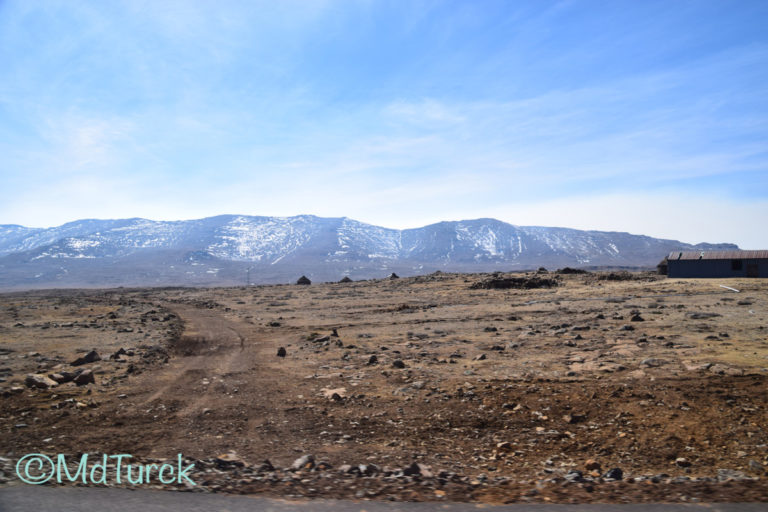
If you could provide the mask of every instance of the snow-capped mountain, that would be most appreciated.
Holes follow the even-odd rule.
[[[584,231],[562,228],[516,226],[493,219],[481,219],[439,223],[415,229],[397,230],[370,225],[346,218],[322,218],[309,215],[290,217],[266,217],[224,215],[189,221],[155,221],[137,218],[116,220],[81,220],[51,228],[31,228],[15,225],[0,225],[0,288],[68,286],[243,284],[248,274],[252,282],[287,282],[304,273],[313,279],[336,280],[346,275],[356,278],[380,277],[392,271],[408,275],[443,270],[472,271],[532,269],[541,266],[604,266],[651,267],[672,250],[735,249],[733,244],[691,244],[617,232]]]

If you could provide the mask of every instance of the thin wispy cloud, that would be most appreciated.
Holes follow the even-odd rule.
[[[731,241],[754,247],[768,245],[767,237],[732,228],[746,214],[768,217],[768,40],[764,30],[768,9],[762,2],[675,4],[660,2],[409,2],[396,5],[384,2],[146,2],[88,3],[8,1],[0,7],[0,223],[52,225],[82,217],[192,218],[222,213],[343,215],[390,227],[410,227],[442,219],[494,216],[508,222],[585,228],[625,230],[692,241]],[[677,203],[675,223],[664,225],[656,211],[641,205]],[[617,198],[626,198],[627,215],[616,215]]]

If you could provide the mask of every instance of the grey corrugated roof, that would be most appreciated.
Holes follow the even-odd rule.
[[[667,258],[669,260],[698,260],[702,259],[707,260],[736,259],[768,259],[768,250],[730,250],[728,251],[675,251],[670,253]]]

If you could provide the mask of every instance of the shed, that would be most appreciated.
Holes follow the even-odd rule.
[[[730,250],[728,251],[677,251],[670,253],[667,257],[668,276],[672,278],[705,278],[768,277],[768,250]]]

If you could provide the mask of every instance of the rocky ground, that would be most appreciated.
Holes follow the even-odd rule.
[[[359,282],[216,289],[113,289],[14,293],[0,296],[0,478],[15,484],[13,465],[25,453],[106,454],[129,453],[142,462],[174,459],[179,452],[194,465],[195,490],[287,496],[503,502],[765,501],[768,497],[767,479],[768,283],[763,280],[671,280],[648,273],[542,273],[534,274],[441,274],[412,278]]]

